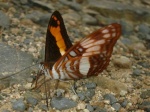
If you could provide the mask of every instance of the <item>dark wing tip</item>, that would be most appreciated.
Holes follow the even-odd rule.
[[[61,16],[60,12],[56,10],[51,14],[54,15]]]

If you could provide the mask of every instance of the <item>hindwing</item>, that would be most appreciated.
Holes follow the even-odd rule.
[[[115,23],[114,23],[96,31],[89,35],[73,46],[55,63],[52,70],[52,73],[55,74],[55,78],[62,79],[77,79],[84,78],[97,75],[105,69],[109,63],[113,48],[116,42],[120,36],[121,34],[121,27],[119,24]]]

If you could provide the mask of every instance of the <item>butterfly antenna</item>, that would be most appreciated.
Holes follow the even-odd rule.
[[[33,65],[32,65],[19,71],[13,74],[0,78],[0,80],[2,80],[10,77],[20,73],[25,70],[32,67],[33,66],[38,65],[36,64],[40,64],[38,63]]]

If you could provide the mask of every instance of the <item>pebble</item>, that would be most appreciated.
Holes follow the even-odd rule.
[[[132,99],[131,100],[132,104],[135,104],[133,105],[137,104],[139,99],[138,96],[134,96],[130,98]]]
[[[29,45],[32,41],[32,39],[26,39],[28,38],[24,39],[24,43],[27,45]]]
[[[29,52],[33,52],[32,53],[37,51],[38,50],[34,47],[30,47],[28,50]]]
[[[98,86],[99,86],[104,89],[107,89],[119,95],[122,90],[128,91],[127,90],[127,88],[125,84],[120,82],[121,81],[114,80],[107,77],[104,77],[99,75],[98,79],[97,77],[94,77],[92,81],[96,83],[98,88]]]
[[[96,112],[108,112],[106,108],[102,108],[98,107],[93,111]]]
[[[150,28],[145,24],[140,24],[139,27],[139,32],[144,33],[142,34],[146,34],[150,33]]]
[[[72,2],[70,2],[66,0],[59,0],[60,2],[61,3],[65,5],[67,5],[71,8],[77,11],[80,11],[82,9],[81,5],[75,2],[70,1]]]
[[[140,1],[145,4],[150,5],[150,1],[144,0]]]
[[[132,75],[135,76],[140,76],[141,74],[141,70],[139,69],[134,69]]]
[[[121,96],[125,96],[127,93],[127,91],[123,90],[121,90],[120,95]]]
[[[44,14],[39,11],[35,11],[29,14],[26,14],[26,18],[31,20],[36,23],[41,24],[40,21],[42,20],[40,20],[43,15],[44,17]],[[45,20],[45,26],[47,24],[49,19],[48,18],[47,23]]]
[[[32,83],[28,83],[24,85],[24,88],[27,89],[32,89],[33,87],[32,88]]]
[[[122,35],[127,36],[132,34],[133,30],[133,26],[131,24],[124,21],[121,21],[122,29]]]
[[[119,112],[127,112],[125,108],[120,108]]]
[[[70,99],[62,97],[58,97],[57,99],[57,97],[53,97],[51,100],[51,104],[52,108],[55,108],[59,110],[63,110],[72,108],[78,105],[77,104],[75,101],[74,101]]]
[[[54,9],[54,8],[51,3],[47,3],[42,1],[31,0],[29,1],[35,5],[35,6],[40,7],[46,10],[49,10]]]
[[[12,103],[12,106],[13,110],[20,111],[25,111],[25,110],[27,107],[25,103],[24,104],[23,100],[20,100],[20,99]]]
[[[84,85],[88,88],[86,89],[95,89],[96,87],[96,83],[92,82],[93,83],[87,83]]]
[[[78,110],[82,110],[85,109],[86,106],[85,103],[81,103],[83,102],[79,103],[78,102],[77,108]]]
[[[47,23],[48,23],[50,18],[50,14],[48,13],[44,14],[42,14],[39,19],[39,21],[37,21],[38,24],[44,27],[47,27]],[[45,37],[45,36],[44,35],[44,37]]]
[[[4,100],[3,96],[0,94],[0,100]]]
[[[149,76],[146,76],[143,81],[143,82],[147,87],[148,85],[148,89],[150,85],[150,80]],[[150,75],[150,74],[149,73],[149,75]]]
[[[27,82],[30,83],[34,82],[33,81],[33,79],[34,78],[31,77],[27,78]]]
[[[29,28],[25,30],[25,32],[28,36],[28,34],[32,34],[32,30],[33,29]]]
[[[82,20],[84,22],[88,25],[96,25],[98,23],[97,19],[90,15],[86,14],[87,15],[83,15]]]
[[[148,70],[147,72],[146,70],[145,75],[150,76],[150,72]]]
[[[38,107],[44,111],[48,111],[48,109],[47,105],[42,105],[44,104],[41,105]]]
[[[28,112],[33,112],[33,108],[31,107],[29,107],[28,110]]]
[[[147,50],[144,44],[145,43],[139,42],[135,42],[137,43],[132,44],[131,49],[136,51],[138,48],[138,52],[140,49],[142,51],[146,51]],[[134,46],[134,47],[133,48],[133,46]]]
[[[38,101],[38,100],[32,97],[28,97],[26,100],[28,104],[31,104],[33,106],[37,105]]]
[[[65,90],[59,89],[57,89],[56,94],[57,97],[60,97],[64,94]]]
[[[150,36],[149,38],[150,34],[138,33],[138,38],[142,40],[146,40],[146,41],[150,40]]]
[[[150,112],[150,101],[143,101],[145,102],[141,102],[143,103],[139,105],[140,110],[141,109],[143,109],[147,112]]]
[[[150,98],[150,90],[145,90],[147,91],[143,91],[140,96],[142,99]]]
[[[150,64],[147,62],[140,62],[136,63],[138,64],[145,68],[150,68]]]
[[[86,108],[91,112],[95,111],[94,110],[93,105],[92,107],[89,103],[88,105],[87,103]]]
[[[72,100],[76,101],[80,98],[76,95],[73,95],[72,98]]]
[[[132,63],[130,62],[132,62],[129,58],[124,56],[119,56],[121,57],[117,57],[113,59],[113,62],[115,66],[122,68],[131,68]]]
[[[10,19],[9,18],[4,12],[0,11],[0,26],[3,28],[8,28],[10,24]]]
[[[34,34],[34,37],[42,37],[43,36],[41,32],[40,31],[36,31]]]
[[[126,107],[128,103],[128,100],[126,98],[121,104],[122,107]]]
[[[6,44],[0,42],[0,49],[1,47],[0,52],[1,52],[0,56],[0,58],[1,56],[0,61],[2,64],[0,64],[0,74],[1,74],[5,73],[5,72],[7,68],[7,73],[5,75],[5,76],[10,75],[17,72],[18,71],[22,70],[26,67],[32,64],[33,58],[33,56],[24,52],[17,50],[13,48]],[[20,72],[18,74],[14,75],[15,77],[16,78],[10,77],[7,78],[9,79],[3,81],[2,79],[0,82],[3,82],[3,86],[6,87],[11,84],[14,83],[22,83],[24,79],[25,80],[28,76],[29,77],[31,69],[29,70],[28,68],[28,70]],[[3,75],[0,75],[0,77],[1,79]],[[22,75],[25,74],[26,71],[26,75]]]
[[[20,0],[21,4],[26,5],[28,4],[28,0]]]
[[[35,92],[28,92],[30,91],[26,92],[24,95],[26,101],[27,100],[32,104],[34,105],[34,102],[36,105],[38,100],[39,102],[42,98],[42,97],[39,93]],[[34,100],[32,100],[30,102],[30,98]]]
[[[10,7],[10,5],[6,2],[0,2],[0,6],[2,10],[2,8],[8,10]]]
[[[21,31],[17,28],[11,28],[11,33],[15,35],[18,35],[20,32]]]
[[[3,109],[2,112],[11,112],[9,110],[5,109]]]
[[[110,94],[105,94],[104,97],[104,99],[110,101],[110,103],[111,105],[116,102],[117,102],[117,100],[114,95]]]
[[[112,107],[117,111],[119,111],[121,107],[122,106],[118,103],[114,103],[113,105],[112,103]]]
[[[85,100],[85,96],[83,92],[80,92],[76,94],[78,95],[78,96],[81,101]]]
[[[92,99],[92,98],[95,94],[95,90],[94,89],[90,89],[89,91],[89,89],[85,92],[86,100],[87,102]]]
[[[77,13],[75,12],[73,13],[69,13],[63,14],[64,21],[65,20],[70,20],[71,21],[72,20],[76,22],[80,21],[81,20],[81,16]]]
[[[122,38],[121,41],[123,44],[128,45],[132,45],[133,42],[128,38]]]
[[[110,18],[111,15],[112,18],[116,17],[114,18],[118,18],[122,16],[121,14],[122,10],[122,7],[125,11],[127,7],[128,6],[123,6],[125,5],[118,2],[117,3],[113,1],[108,1],[110,2],[106,1],[101,1],[97,0],[91,1],[89,0],[88,2],[89,6],[91,9],[95,9],[96,10],[100,12],[98,13],[101,13],[104,17],[109,18]],[[110,13],[115,11],[116,12],[118,13],[112,13],[114,14]],[[105,10],[106,9],[108,10]]]
[[[84,109],[83,112],[91,112],[87,109]]]

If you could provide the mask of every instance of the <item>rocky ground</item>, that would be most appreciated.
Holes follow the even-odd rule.
[[[58,112],[113,112],[117,111],[122,112],[150,112],[150,38],[150,2],[146,0],[102,0],[47,0],[39,1],[35,0],[0,0],[0,74],[0,78],[5,77],[11,74],[16,73],[11,77],[0,80],[0,112],[25,112],[43,112],[41,111]],[[115,46],[114,49],[110,64],[105,71],[98,76],[87,79],[83,79],[76,82],[76,94],[72,91],[71,86],[72,81],[67,82],[61,81],[59,82],[58,89],[55,88],[56,81],[52,80],[48,82],[50,94],[49,108],[47,108],[45,101],[46,97],[42,89],[38,90],[31,90],[31,83],[34,78],[34,74],[36,74],[38,70],[37,66],[28,67],[40,62],[44,54],[45,38],[48,21],[53,11],[59,10],[64,19],[68,34],[73,43],[78,41],[95,30],[105,25],[116,22],[122,24],[122,35]],[[19,70],[20,72],[16,74]]]

